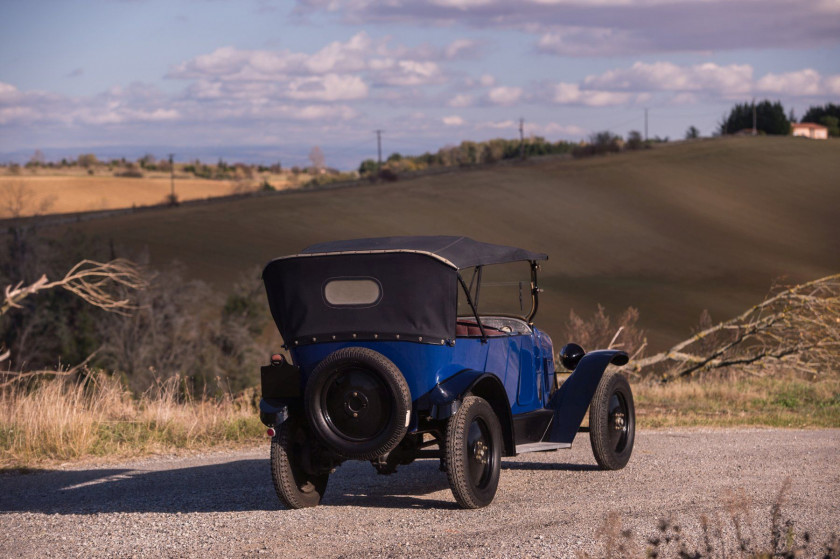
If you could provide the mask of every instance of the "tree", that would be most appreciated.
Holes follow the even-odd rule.
[[[83,167],[88,168],[97,164],[98,160],[95,154],[83,154],[79,155],[77,159],[78,165]]]
[[[826,115],[820,118],[820,123],[828,128],[828,134],[833,137],[840,137],[840,118],[833,116]]]
[[[140,167],[145,169],[147,168],[154,167],[156,162],[156,158],[153,154],[147,153],[142,157],[137,160],[137,162],[140,166]]]
[[[319,146],[315,146],[311,149],[308,157],[312,164],[313,168],[319,171],[325,167],[325,157],[322,150]]]
[[[698,129],[694,126],[692,124],[687,130],[685,135],[685,139],[690,140],[699,138],[700,134]]]
[[[27,165],[30,166],[42,166],[46,163],[46,159],[44,153],[40,149],[36,149],[34,153],[31,157]]]
[[[824,106],[811,106],[800,121],[803,122],[820,123],[829,126],[829,135],[834,136],[840,136],[840,130],[838,130],[834,133],[832,133],[831,127],[823,122],[821,121],[825,117],[833,117],[840,120],[840,105],[836,105],[829,103]]]
[[[736,104],[724,121],[720,123],[721,129],[720,134],[733,134],[743,130],[753,128],[753,116],[755,111],[757,131],[772,135],[788,135],[790,131],[790,123],[785,114],[785,110],[779,101],[773,103],[768,100],[764,100],[757,104],[751,103]]]
[[[643,148],[645,144],[640,132],[635,130],[628,133],[628,138],[626,144],[626,149],[631,150],[638,150]]]
[[[377,170],[378,166],[377,162],[371,158],[363,160],[358,169],[360,175],[368,175],[375,174]]]

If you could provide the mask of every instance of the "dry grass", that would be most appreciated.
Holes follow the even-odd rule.
[[[101,456],[115,458],[210,447],[217,445],[257,441],[263,429],[256,415],[252,394],[235,398],[227,394],[219,398],[183,399],[177,376],[159,384],[138,397],[132,396],[117,379],[100,372],[91,372],[85,381],[63,378],[43,379],[35,386],[13,385],[0,392],[0,468],[21,468],[45,463]]]
[[[23,187],[31,193],[31,201],[22,209],[21,216],[38,215],[124,208],[138,206],[163,204],[171,191],[170,177],[159,173],[141,178],[131,178],[80,174],[74,175],[36,175],[0,176],[0,192],[13,188]],[[248,181],[214,180],[195,178],[175,178],[175,189],[178,200],[183,201],[209,198],[252,191],[259,189],[263,176]],[[281,189],[296,186],[286,175],[265,175],[274,188]],[[0,219],[10,217],[9,212],[0,208]]]
[[[637,414],[637,425],[642,428],[654,428],[692,426],[726,427],[733,426],[762,426],[803,428],[840,427],[840,377],[831,376],[808,380],[778,370],[777,375],[760,377],[746,376],[734,373],[690,381],[679,381],[663,384],[654,381],[642,382],[633,385]]]
[[[48,213],[60,213],[123,208],[132,206],[151,205],[163,203],[171,188],[169,178],[126,178],[94,176],[21,176],[0,178],[0,191],[12,184],[22,184],[33,193],[33,202],[31,207],[24,208],[23,215],[32,215],[44,200],[51,200]],[[188,200],[227,195],[231,193],[234,184],[229,181],[217,181],[201,179],[177,179],[175,185],[176,191],[180,200]],[[0,218],[10,216],[0,214]]]

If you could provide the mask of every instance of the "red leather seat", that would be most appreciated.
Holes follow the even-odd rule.
[[[456,323],[456,337],[480,337],[482,334],[481,329],[473,322],[462,322],[460,321]],[[485,326],[485,332],[488,337],[495,336],[501,336],[505,333],[496,329]]]

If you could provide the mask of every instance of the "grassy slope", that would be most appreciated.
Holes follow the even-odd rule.
[[[548,252],[551,258],[544,267],[543,282],[547,289],[537,322],[557,338],[570,308],[589,315],[599,301],[613,314],[630,305],[640,307],[642,325],[650,330],[653,348],[684,338],[705,307],[717,318],[728,318],[762,299],[773,279],[784,276],[793,281],[811,279],[840,270],[840,141],[816,142],[786,138],[731,138],[667,146],[655,150],[580,161],[559,160],[426,177],[414,180],[333,191],[305,192],[198,207],[172,209],[88,222],[76,226],[136,250],[148,248],[153,265],[179,259],[190,273],[224,288],[242,274],[276,256],[292,253],[313,242],[352,237],[409,234],[456,234]]]

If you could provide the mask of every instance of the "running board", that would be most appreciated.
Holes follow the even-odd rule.
[[[516,453],[519,454],[534,452],[552,451],[553,450],[571,448],[571,443],[538,442],[523,444],[516,446]]]

